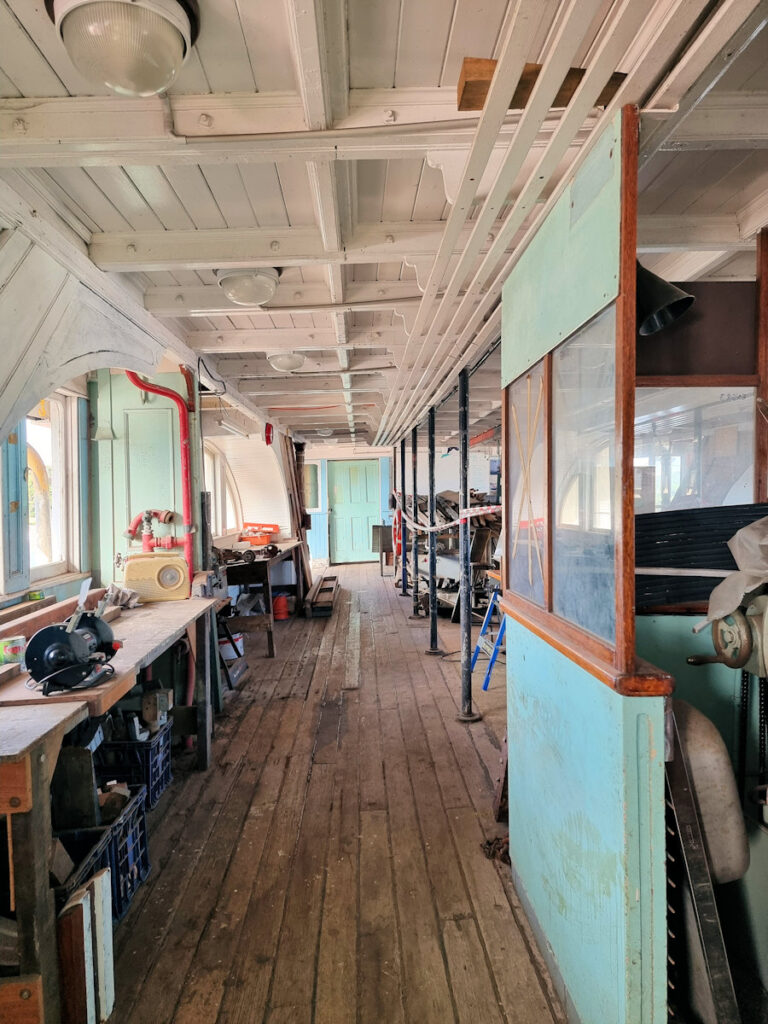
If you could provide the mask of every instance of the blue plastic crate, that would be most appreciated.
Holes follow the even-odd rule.
[[[127,912],[135,892],[147,877],[151,868],[149,857],[146,815],[146,786],[131,787],[132,797],[117,819],[109,827],[108,853],[112,876],[113,919],[118,922]]]
[[[171,759],[171,745],[172,721],[168,721],[147,741],[112,741],[102,743],[94,753],[94,765],[98,783],[103,784],[113,779],[126,782],[130,786],[144,785],[147,789],[147,803],[150,808],[154,807],[162,794],[172,780]]]
[[[110,835],[110,827],[95,827],[90,828],[60,831],[57,835],[69,855],[77,865],[65,882],[54,889],[54,894],[57,912],[61,909],[73,893],[88,882],[91,877],[103,868],[110,867],[110,855],[109,851]]]

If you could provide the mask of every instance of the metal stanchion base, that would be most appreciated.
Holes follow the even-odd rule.
[[[403,597],[411,597],[411,595],[409,591],[402,592],[402,590],[398,595],[398,596]]]
[[[482,713],[475,711],[467,713],[461,711],[456,717],[457,721],[465,723],[472,723],[480,721],[483,717]]]
[[[435,649],[428,649],[423,652],[427,655],[441,656],[445,653],[441,648],[437,648]]]

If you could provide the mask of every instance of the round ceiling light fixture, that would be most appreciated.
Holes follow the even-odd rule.
[[[317,427],[315,433],[318,435],[324,437],[328,437],[332,436],[333,432],[332,428],[326,427]]]
[[[272,368],[280,372],[292,372],[298,370],[303,366],[305,359],[304,355],[298,352],[289,351],[285,352],[273,353],[267,355],[267,360]]]
[[[217,283],[229,300],[238,305],[263,305],[274,297],[277,287],[280,272],[273,268],[259,268],[254,270],[243,269],[225,270],[217,270]]]
[[[199,16],[197,0],[45,0],[46,8],[66,51],[77,70],[89,81],[104,85],[120,95],[146,97],[168,90],[191,50],[199,32]]]

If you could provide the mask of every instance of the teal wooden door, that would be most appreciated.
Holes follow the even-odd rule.
[[[381,520],[378,459],[349,461],[332,461],[328,463],[329,523],[330,539],[330,562],[335,563],[374,561],[377,557],[371,548],[372,526]]]

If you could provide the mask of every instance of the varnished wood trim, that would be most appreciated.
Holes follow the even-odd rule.
[[[755,374],[748,374],[734,375],[722,374],[700,375],[693,374],[685,375],[639,376],[635,379],[637,388],[649,387],[755,387],[759,385],[759,376]]]
[[[623,696],[665,696],[673,692],[674,684],[673,677],[637,659],[628,672],[621,672],[616,669],[613,650],[597,638],[584,632],[572,624],[506,591],[499,602],[502,611],[556,650],[607,686]]]
[[[757,236],[757,262],[756,266],[757,282],[757,340],[758,396],[768,401],[768,228],[762,228]],[[755,500],[759,502],[768,500],[768,423],[758,410],[756,413],[755,462]]]
[[[482,110],[496,69],[497,59],[465,57],[462,63],[457,89],[457,106],[460,111]],[[510,110],[521,110],[526,107],[543,65],[536,63],[526,63],[510,104]],[[567,107],[586,72],[584,68],[575,67],[569,69],[563,82],[552,103],[553,108]],[[624,72],[614,72],[596,101],[596,106],[605,106],[611,100],[627,76]]]
[[[639,117],[636,107],[627,105],[622,110],[621,149],[621,198],[619,292],[616,307],[616,438],[616,467],[614,505],[616,510],[615,553],[616,639],[615,668],[623,674],[631,673],[635,662],[635,571],[634,516],[634,440],[636,357],[636,278]]]
[[[551,612],[553,607],[553,565],[554,553],[553,549],[555,509],[555,499],[553,475],[552,442],[552,374],[553,360],[552,353],[548,352],[544,359],[543,373],[544,377],[544,466],[546,495],[545,493],[546,516],[545,521],[544,602],[545,608]]]
[[[613,649],[609,645],[570,622],[532,603],[509,591],[505,591],[499,602],[503,611],[587,671],[611,686],[616,674],[613,664]]]

